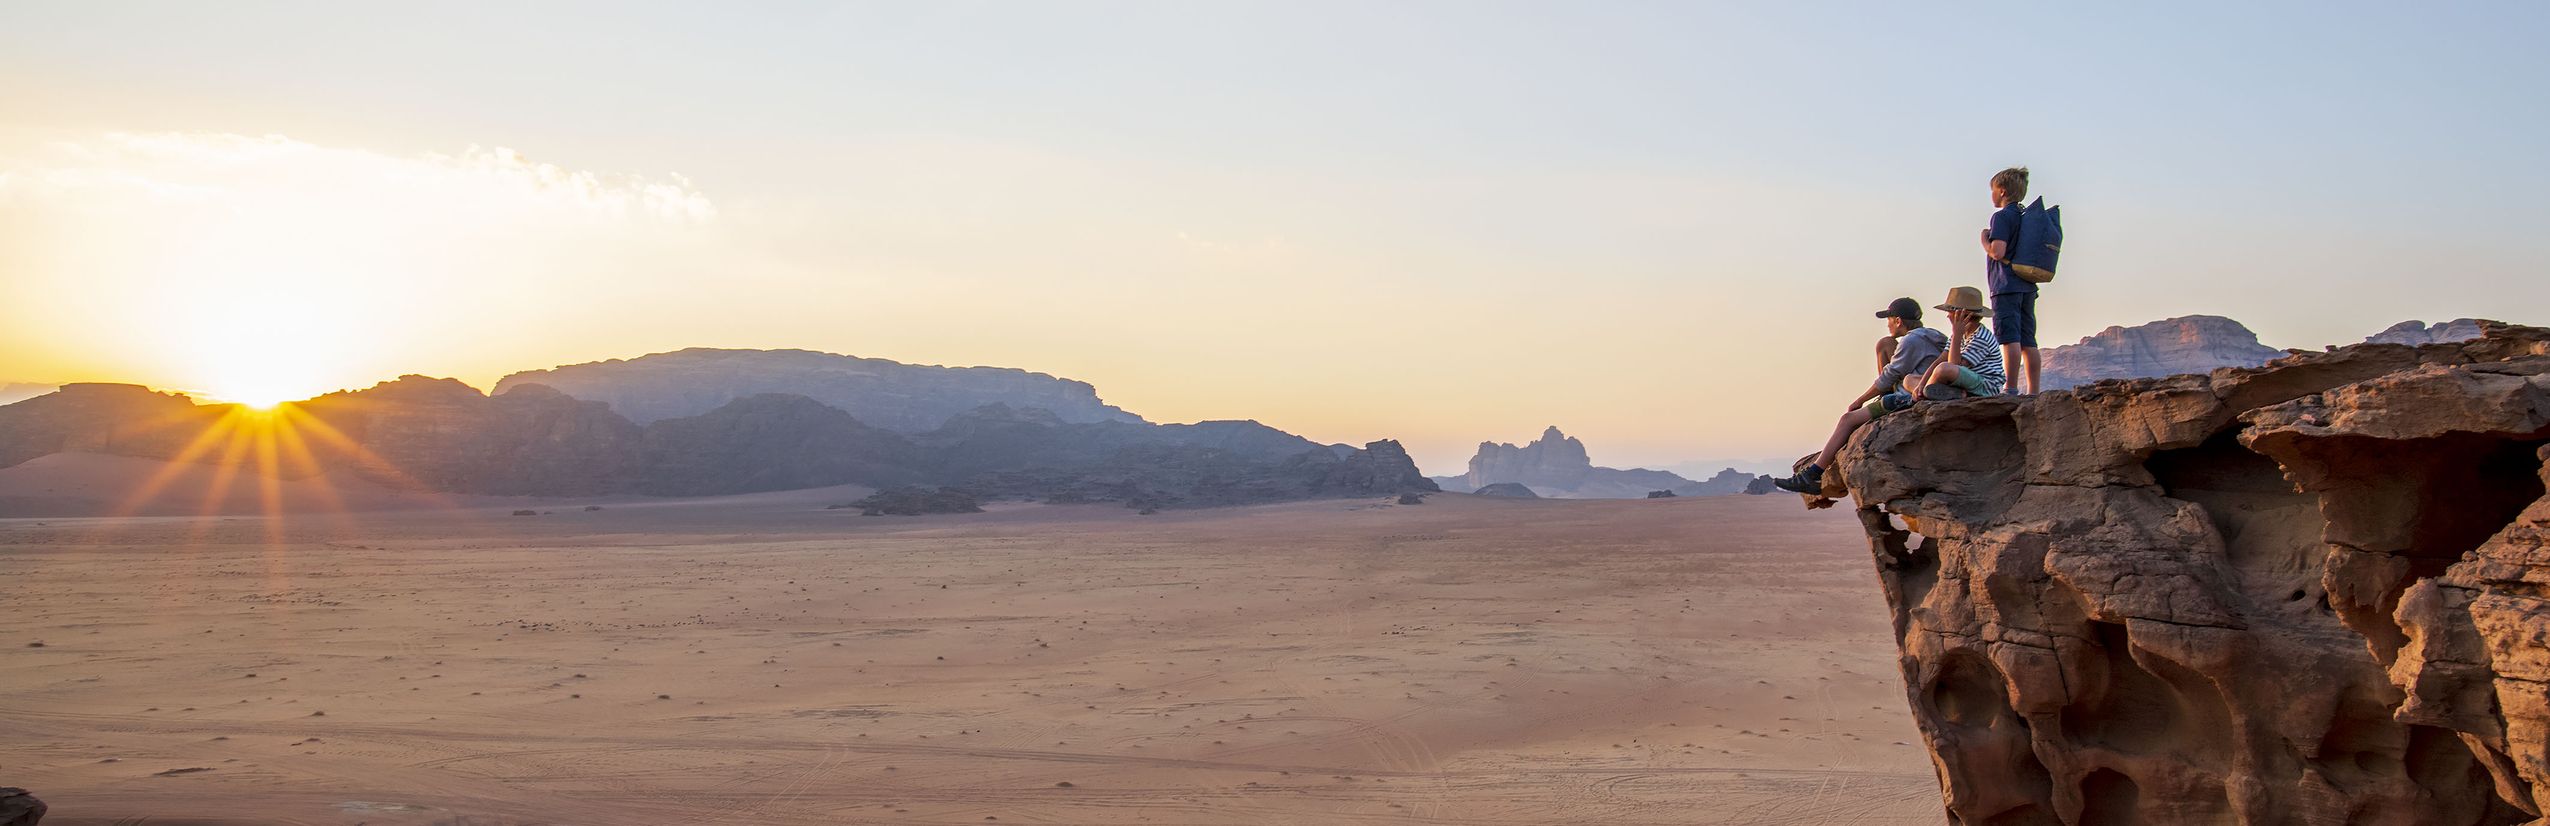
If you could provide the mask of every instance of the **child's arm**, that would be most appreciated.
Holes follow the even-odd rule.
[[[1983,234],[1983,245],[1988,257],[1997,261],[2007,261],[2009,243],[2015,242],[2018,232],[2018,217],[2009,207],[1995,212]]]
[[[1897,388],[1898,384],[1907,378],[1908,366],[1908,346],[1899,343],[1892,360],[1883,367],[1875,381],[1852,401],[1846,410],[1856,409],[1873,399]]]

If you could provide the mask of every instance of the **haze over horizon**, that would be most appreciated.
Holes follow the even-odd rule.
[[[2032,12],[2024,30],[1913,7],[1538,8],[1524,4],[772,5],[747,18],[657,5],[377,6],[16,4],[0,16],[0,382],[126,381],[226,398],[298,398],[417,372],[487,387],[508,372],[693,347],[802,348],[917,363],[1016,367],[1091,382],[1108,401],[1161,422],[1250,417],[1327,443],[1401,438],[1430,473],[1454,472],[1478,441],[1525,442],[1553,423],[1589,442],[1598,464],[1661,467],[1698,457],[1794,455],[1813,446],[1868,374],[1869,312],[1897,294],[1935,303],[1949,286],[1977,284],[1985,177],[2007,164],[2033,167],[2037,194],[2067,206],[2070,255],[2041,307],[2049,346],[2113,326],[2201,312],[2240,319],[2276,347],[2350,343],[2401,319],[2545,322],[2549,165],[2533,145],[2550,117],[2518,103],[2550,73],[2542,7],[2182,6]]]

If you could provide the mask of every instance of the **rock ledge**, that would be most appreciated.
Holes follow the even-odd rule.
[[[2543,497],[2550,449],[2550,330],[2480,321],[2481,338],[2416,346],[2378,342],[2202,374],[2103,382],[2037,396],[1922,405],[1867,427],[1843,454],[1841,478],[1855,495],[1894,622],[1910,704],[1936,766],[1952,824],[2215,823],[2487,824],[2537,822],[2550,795],[2550,498]]]

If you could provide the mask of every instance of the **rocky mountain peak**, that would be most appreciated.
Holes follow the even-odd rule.
[[[1652,490],[1674,490],[1684,495],[1719,493],[1715,487],[1695,487],[1692,481],[1670,472],[1640,468],[1625,470],[1593,466],[1585,442],[1567,435],[1556,425],[1547,427],[1539,438],[1521,447],[1508,443],[1482,442],[1463,476],[1437,478],[1449,491],[1474,492],[1502,482],[1519,483],[1552,498],[1642,498]]]
[[[1483,442],[1469,464],[1470,474],[1478,488],[1499,481],[1524,481],[1528,484],[1550,484],[1561,488],[1572,487],[1592,466],[1584,442],[1566,435],[1554,425],[1545,429],[1541,437],[1521,447],[1508,443]]]
[[[360,391],[338,391],[319,398],[359,399],[379,404],[469,404],[485,399],[488,395],[456,379],[407,374]]]

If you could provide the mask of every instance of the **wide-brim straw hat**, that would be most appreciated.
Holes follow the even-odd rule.
[[[1971,286],[1961,286],[1950,289],[1946,301],[1934,308],[1943,311],[1964,311],[1980,313],[1988,313],[1992,311],[1985,305],[1981,291]]]

